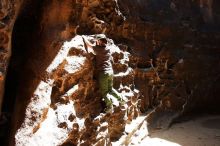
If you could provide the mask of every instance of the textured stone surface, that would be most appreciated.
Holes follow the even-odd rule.
[[[126,25],[127,29],[126,33],[128,37],[128,42],[132,42],[131,46],[132,50],[138,57],[132,59],[137,63],[136,70],[136,81],[135,83],[140,91],[143,95],[145,100],[144,104],[145,108],[149,107],[154,109],[148,118],[149,128],[165,128],[169,126],[172,121],[180,116],[180,115],[193,110],[211,109],[218,110],[219,98],[212,93],[218,94],[215,89],[220,87],[216,83],[219,78],[219,66],[218,62],[220,53],[219,50],[219,12],[216,7],[217,1],[208,0],[206,1],[174,1],[158,0],[154,1],[148,0],[143,0],[136,3],[121,0],[119,3],[121,10],[128,19]],[[142,56],[145,51],[146,55]],[[213,71],[212,67],[216,68]]]
[[[7,128],[9,125],[9,121],[7,121],[8,116],[9,114],[8,113],[4,114],[2,114],[2,109],[3,99],[5,91],[5,86],[7,71],[11,54],[11,43],[12,33],[15,21],[20,10],[20,6],[22,5],[22,0],[1,0],[0,3],[0,122],[0,132],[0,140],[3,145],[4,145],[4,139],[7,139],[7,133],[8,129]]]
[[[10,143],[14,145],[14,137],[17,130],[16,138],[17,144],[24,145],[31,141],[41,142],[37,140],[46,129],[47,124],[56,122],[54,129],[59,129],[61,134],[51,139],[51,145],[89,145],[93,144],[102,145],[118,140],[124,144],[128,143],[135,131],[123,135],[126,125],[133,122],[135,118],[139,116],[139,110],[144,114],[143,122],[138,123],[139,127],[146,128],[143,123],[147,122],[149,130],[168,128],[172,122],[181,116],[195,110],[201,112],[205,110],[210,111],[218,111],[220,100],[219,96],[220,80],[219,74],[220,70],[219,58],[220,54],[220,13],[219,8],[220,2],[216,0],[134,0],[56,0],[46,1],[42,0],[13,1],[1,0],[0,6],[0,95],[4,92],[4,84],[9,58],[11,54],[11,36],[13,26],[18,10],[19,12],[13,31],[12,56],[6,83],[4,110],[14,111]],[[94,78],[93,55],[85,53],[82,42],[73,47],[72,39],[80,40],[80,35],[92,35],[102,33],[114,41],[113,48],[121,48],[112,54],[114,61],[113,67],[115,72],[114,79],[114,88],[127,99],[126,106],[117,109],[110,115],[100,114],[104,107],[97,91],[98,87]],[[68,119],[61,109],[70,109],[74,105],[75,110],[68,111]],[[56,62],[57,55],[62,58]],[[64,46],[69,43],[72,48]],[[61,120],[59,122],[59,117],[66,117]],[[95,36],[90,36],[91,41]],[[54,66],[54,61],[59,64]],[[19,10],[19,5],[23,8]],[[12,94],[12,90],[17,91]]]
[[[94,70],[92,53],[87,53],[84,47],[82,36],[76,36],[70,42],[65,42],[51,64],[46,70],[47,74],[47,79],[40,81],[31,98],[26,109],[24,121],[21,126],[17,131],[15,137],[15,141],[16,145],[65,145],[69,144],[82,145],[90,145],[104,141],[104,143],[118,140],[123,134],[126,122],[126,116],[132,121],[135,117],[132,116],[133,110],[128,111],[126,110],[131,100],[136,101],[135,96],[137,96],[135,92],[129,88],[129,84],[120,85],[119,93],[125,102],[124,106],[120,105],[117,101],[113,101],[115,107],[112,113],[104,114],[100,114],[104,106],[100,95],[97,90],[97,81],[93,79]],[[111,47],[111,54],[122,54],[122,57],[114,63],[130,61],[128,59],[129,53],[121,51],[118,47],[113,44],[112,40],[108,40],[109,44],[108,47]],[[93,42],[95,41],[95,36],[83,36],[84,38]],[[123,64],[128,68],[128,62]],[[137,108],[137,104],[130,107]],[[116,59],[119,55],[114,55]],[[118,74],[115,74],[115,78],[117,78]],[[126,71],[117,73],[124,73]],[[128,75],[123,75],[128,77]]]
[[[9,60],[11,55],[11,37],[14,24],[15,21],[18,13],[20,9],[20,5],[22,4],[22,1],[14,0],[9,1],[7,0],[2,0],[0,3],[0,115],[1,113],[2,105],[4,90],[5,82]]]

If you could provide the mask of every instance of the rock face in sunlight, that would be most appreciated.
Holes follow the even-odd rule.
[[[7,139],[10,146],[17,145],[21,146],[38,145],[53,146],[64,145],[128,145],[132,143],[138,144],[148,133],[156,129],[166,129],[176,120],[187,113],[195,111],[219,111],[220,78],[219,74],[220,70],[220,50],[220,1],[216,0],[121,0],[52,0],[48,1],[42,0],[0,0],[0,108],[3,112],[0,119],[9,119],[5,124],[0,124],[0,130],[11,122],[10,134],[2,136],[0,131],[0,139]],[[109,113],[104,112],[105,104],[102,99],[96,77],[95,56],[90,48],[87,53],[82,37],[94,44],[97,35],[103,36],[107,39],[111,54],[114,73],[114,89],[124,99],[123,104],[115,101],[113,111]]]
[[[103,110],[102,103],[102,98],[98,93],[96,80],[93,79],[94,69],[93,63],[94,59],[91,54],[86,52],[82,37],[93,42],[95,41],[95,36],[76,36],[70,41],[64,43],[57,55],[47,69],[46,68],[48,78],[43,81],[43,79],[36,88],[26,109],[25,117],[24,121],[15,136],[15,141],[16,145],[46,145],[44,146],[52,145],[73,144],[71,145],[83,144],[88,145],[104,143],[109,143],[120,138],[124,131],[127,117],[126,110],[123,108],[127,108],[127,104],[122,107],[118,104],[115,104],[115,107],[112,113],[104,114],[99,114]],[[129,53],[125,51],[121,51],[117,46],[115,46],[112,40],[108,40],[108,47],[111,47],[111,54],[114,56],[115,70],[119,73],[115,75],[116,82],[120,76],[121,78],[123,73],[129,70],[130,72],[122,77],[129,77],[133,70],[129,68],[128,64],[129,60]],[[117,88],[125,102],[129,103],[130,99],[135,97],[135,91],[131,89],[132,84],[125,83],[120,85],[120,88]],[[121,61],[127,69],[123,71],[116,69]],[[132,114],[131,110],[128,114]],[[132,116],[127,115],[132,119]]]

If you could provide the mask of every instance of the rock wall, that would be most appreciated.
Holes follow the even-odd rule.
[[[7,138],[7,128],[9,124],[9,120],[8,122],[4,122],[6,121],[6,114],[2,114],[3,103],[3,99],[5,91],[5,85],[8,67],[11,55],[11,46],[12,48],[11,42],[13,29],[15,21],[20,10],[20,8],[22,4],[22,0],[1,0],[0,3],[0,115],[1,125],[0,140],[4,146],[4,139]]]
[[[136,91],[131,88],[132,84],[128,84],[134,80],[133,71],[128,65],[129,58],[129,53],[125,51],[121,51],[118,47],[114,45],[112,40],[108,40],[108,46],[111,50],[112,56],[114,56],[114,62],[115,76],[114,74],[115,87],[126,104],[122,105],[108,94],[108,97],[113,100],[114,110],[109,113],[103,113],[104,105],[102,99],[98,91],[97,82],[94,78],[94,65],[93,67],[94,58],[92,54],[86,52],[82,37],[92,42],[95,42],[95,36],[77,36],[70,41],[64,43],[57,55],[46,70],[47,74],[47,78],[41,80],[30,99],[26,109],[24,121],[17,131],[15,137],[15,145],[69,145],[99,145],[99,143],[104,143],[109,144],[113,141],[118,140],[123,133],[127,119],[132,121],[134,110],[138,113],[136,105],[132,105],[130,101],[136,102],[137,98]],[[120,70],[120,64],[125,65],[125,70]],[[118,81],[120,86],[121,87],[116,88]],[[20,114],[18,118],[22,118]],[[130,111],[125,110],[130,108]]]
[[[144,115],[139,127],[145,128],[147,120],[148,131],[169,127],[171,123],[181,116],[195,110],[200,111],[219,111],[219,93],[220,67],[219,60],[220,21],[219,0],[139,0],[135,1],[131,0],[66,0],[36,1],[32,0],[20,1],[2,1],[0,4],[0,45],[2,52],[0,74],[0,92],[3,96],[5,77],[10,56],[12,41],[12,56],[8,71],[3,108],[5,112],[14,110],[10,138],[10,145],[89,145],[128,144],[130,139],[135,132],[131,131],[123,135],[127,125],[137,117],[140,110]],[[112,56],[114,60],[113,68],[115,73],[114,78],[114,89],[121,94],[126,102],[123,106],[117,104],[111,114],[103,113],[104,105],[98,92],[98,87],[94,76],[93,55],[85,53],[81,37],[83,36],[93,42],[96,34],[105,34],[112,47]],[[44,134],[46,133],[50,136],[50,141]],[[45,141],[39,141],[42,137]],[[10,92],[15,89],[15,93]]]
[[[9,61],[11,54],[11,37],[13,29],[14,23],[15,21],[20,8],[20,5],[22,5],[22,1],[13,1],[2,0],[0,3],[0,112],[1,112],[3,97],[4,92],[5,80],[7,72],[7,69]]]
[[[156,109],[149,117],[147,122],[152,123],[150,127],[157,128],[167,127],[173,119],[183,114],[193,110],[202,111],[206,111],[209,109],[219,110],[218,106],[219,100],[218,96],[213,95],[213,90],[216,95],[216,88],[220,86],[215,84],[219,79],[219,66],[218,62],[219,54],[219,12],[216,6],[219,1],[180,1],[158,0],[154,1],[148,0],[138,1],[134,3],[131,1],[126,1],[120,0],[119,5],[121,12],[128,18],[125,22],[127,26],[127,30],[124,30],[128,37],[126,38],[133,52],[134,56],[137,54],[137,60],[136,81],[135,85],[136,85],[143,95],[149,108]],[[213,67],[218,67],[215,69],[210,69]]]

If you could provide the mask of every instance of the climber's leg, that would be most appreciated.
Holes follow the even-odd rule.
[[[121,97],[113,90],[113,75],[108,75],[108,90],[109,94],[110,94],[116,98],[117,99],[119,100],[117,101],[121,101]]]
[[[103,73],[99,73],[99,80],[98,78],[99,84],[99,89],[102,96],[107,107],[107,108],[111,108],[112,104],[112,101],[107,98],[107,95],[109,91],[109,89],[108,84],[109,86],[108,80],[109,82],[108,77],[108,75]]]

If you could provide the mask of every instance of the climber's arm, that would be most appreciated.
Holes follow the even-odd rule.
[[[88,54],[88,47],[86,42],[85,41],[84,37],[82,37],[85,49]]]
[[[84,45],[85,48],[87,53],[89,53],[88,50],[88,48],[90,48],[94,50],[93,48],[95,45],[86,40],[84,37],[82,37]]]

